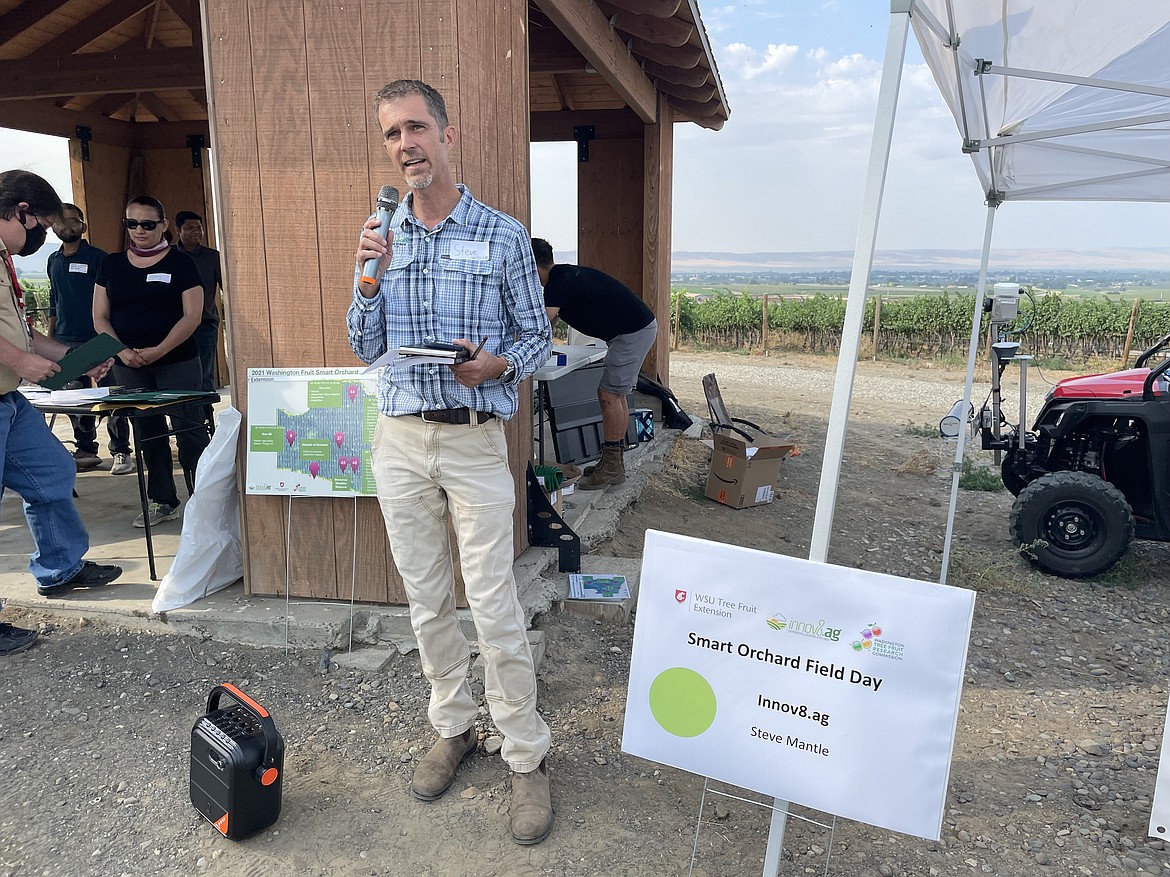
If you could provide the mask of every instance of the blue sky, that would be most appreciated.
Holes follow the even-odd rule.
[[[700,7],[731,109],[731,118],[720,132],[707,132],[690,123],[675,128],[674,250],[733,252],[851,250],[854,246],[889,22],[888,5],[880,0],[751,0],[730,4],[700,1]],[[879,248],[980,248],[985,222],[983,196],[971,162],[959,152],[960,136],[910,33],[878,240]],[[1170,263],[1170,204],[1014,203],[1005,204],[996,214],[995,248],[1084,249],[1123,246],[1163,248]],[[573,227],[563,205],[576,198],[571,175],[572,149],[561,157],[534,156],[534,226],[559,249],[572,250]],[[545,201],[537,195],[554,189],[558,196]]]
[[[674,250],[733,252],[851,250],[854,244],[889,20],[888,5],[880,0],[751,0],[731,4],[700,1],[700,8],[733,115],[722,131],[712,133],[687,122],[675,130]],[[986,211],[974,169],[959,149],[959,134],[910,36],[878,242],[880,248],[979,248]],[[1083,249],[1125,246],[1169,248],[1170,205],[1079,203],[1049,204],[1007,203],[997,212],[995,247]],[[561,251],[575,250],[575,144],[537,144],[533,156],[533,230]],[[45,176],[68,198],[69,174],[64,141],[0,130],[0,168],[27,167]]]

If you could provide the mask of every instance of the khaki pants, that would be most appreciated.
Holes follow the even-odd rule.
[[[465,588],[485,663],[486,700],[494,721],[505,740],[500,754],[514,771],[525,772],[537,768],[550,747],[550,730],[536,709],[536,677],[512,569],[514,485],[507,463],[507,450],[502,421],[494,418],[478,426],[433,424],[412,416],[379,417],[373,443],[371,464],[394,561],[403,579],[424,673],[432,685],[428,717],[441,737],[455,737],[472,726],[479,710],[466,681],[471,652],[456,619],[454,571],[447,523],[449,514],[455,531]]]

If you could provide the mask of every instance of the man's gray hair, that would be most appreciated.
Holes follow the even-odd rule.
[[[411,95],[420,95],[425,101],[429,111],[441,129],[446,129],[450,124],[444,100],[441,94],[431,86],[420,80],[400,79],[392,82],[383,87],[375,96],[373,104],[373,109],[376,116],[382,104],[404,98]]]

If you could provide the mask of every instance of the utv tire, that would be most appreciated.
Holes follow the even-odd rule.
[[[1119,489],[1096,476],[1080,472],[1061,472],[1047,475],[1032,482],[1020,492],[1011,510],[1010,527],[1014,543],[1025,555],[1036,566],[1047,573],[1066,578],[1091,577],[1110,568],[1126,551],[1134,536],[1134,521],[1132,511]]]

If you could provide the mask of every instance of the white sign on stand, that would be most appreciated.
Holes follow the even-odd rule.
[[[1165,839],[1170,837],[1170,759],[1170,732],[1170,705],[1168,705],[1167,714],[1160,753],[1158,773],[1156,779],[1148,832],[1149,837]]]
[[[820,563],[647,530],[638,602],[622,751],[846,818],[925,838],[939,838],[974,601],[972,591]]]

